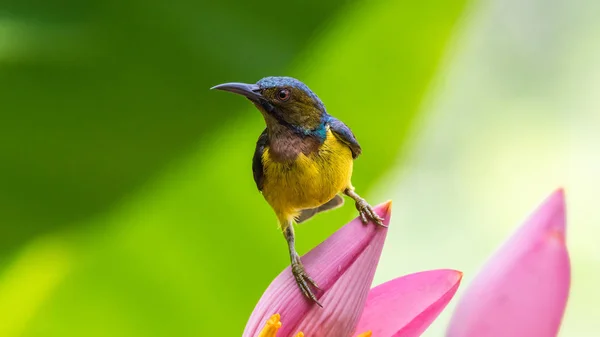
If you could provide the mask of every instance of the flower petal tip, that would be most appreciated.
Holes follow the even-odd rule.
[[[447,281],[451,284],[455,291],[457,290],[461,283],[464,275],[462,271],[455,270],[451,269],[441,269],[436,271],[440,273],[444,273],[448,276],[446,276]]]
[[[460,271],[454,270],[456,278],[457,278],[457,282],[460,283],[462,280],[464,275],[462,271]]]
[[[381,204],[382,210],[383,212],[384,210],[384,215],[388,217],[391,215],[392,205],[393,204],[392,200],[389,200]]]
[[[563,188],[558,188],[542,203],[534,213],[533,217],[539,217],[539,221],[532,221],[533,224],[537,222],[540,226],[544,227],[548,234],[548,237],[557,238],[562,237],[561,241],[565,241],[566,231],[566,215],[565,192]]]
[[[464,275],[462,271],[451,269],[437,269],[439,270],[434,270],[428,271],[432,273],[434,272],[438,273],[440,275],[446,275],[446,279],[451,283],[455,285],[460,285]]]
[[[385,220],[383,221],[384,225],[388,226],[389,225],[389,221],[391,217],[392,209],[392,202],[393,201],[389,200],[376,206],[374,208],[375,213]]]
[[[546,199],[545,203],[551,203],[559,206],[563,206],[561,207],[564,211],[565,205],[565,201],[566,197],[565,196],[566,194],[564,188],[560,187],[551,193],[549,197]]]
[[[559,186],[553,191],[551,195],[553,195],[561,198],[564,199],[566,192],[565,193],[565,188],[561,186]]]

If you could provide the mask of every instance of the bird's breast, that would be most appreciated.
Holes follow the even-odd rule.
[[[264,181],[263,194],[266,199],[277,212],[292,213],[302,209],[317,207],[332,199],[335,195],[351,185],[351,179],[353,162],[351,150],[333,135],[328,129],[325,141],[313,150],[306,153],[297,149],[294,155],[286,158],[273,148],[267,147],[263,154]]]

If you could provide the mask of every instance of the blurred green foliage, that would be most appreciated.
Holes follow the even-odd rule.
[[[227,1],[213,3],[184,0],[165,2],[91,0],[87,1],[5,0],[0,6],[0,97],[3,107],[0,140],[0,223],[7,224],[0,228],[0,250],[10,249],[34,235],[83,220],[106,210],[154,176],[171,161],[190,152],[198,141],[210,148],[210,137],[241,113],[245,102],[214,94],[206,90],[213,85],[226,80],[254,81],[265,75],[282,73],[298,53],[304,49],[319,27],[340,9],[343,3],[311,1],[292,3],[295,15],[282,15],[283,8],[274,1],[257,5],[251,2]]]
[[[14,45],[0,43],[0,98],[6,107],[0,131],[0,183],[1,245],[7,264],[0,278],[0,294],[25,294],[0,297],[0,316],[9,318],[0,327],[0,336],[239,336],[252,309],[271,279],[288,264],[286,246],[271,210],[255,188],[250,171],[250,161],[256,139],[264,126],[259,114],[243,99],[207,90],[212,85],[227,81],[253,82],[266,75],[292,75],[304,80],[324,101],[329,111],[352,127],[365,151],[356,164],[354,183],[363,194],[393,164],[465,2],[429,0],[418,3],[390,1],[358,2],[222,2],[209,4],[183,0],[167,3],[99,1],[85,2],[12,2],[0,6],[0,28]],[[298,246],[302,254],[356,214],[352,204],[340,210],[322,215],[298,229]]]

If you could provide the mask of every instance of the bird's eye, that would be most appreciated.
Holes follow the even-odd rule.
[[[277,99],[283,102],[288,101],[291,95],[290,92],[290,90],[286,89],[282,89],[277,92]]]

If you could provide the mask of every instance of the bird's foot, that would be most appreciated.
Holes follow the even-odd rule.
[[[311,288],[311,286],[319,290],[319,288],[315,281],[307,274],[301,261],[299,256],[295,256],[292,260],[291,267],[293,274],[297,284],[304,295],[311,300],[321,307],[322,306],[317,299]]]
[[[365,199],[359,198],[361,199],[356,200],[356,207],[359,212],[361,220],[365,225],[368,224],[369,220],[373,221],[373,222],[379,226],[387,228],[388,227],[383,222],[383,218],[379,217],[374,211],[372,207],[369,205]]]

